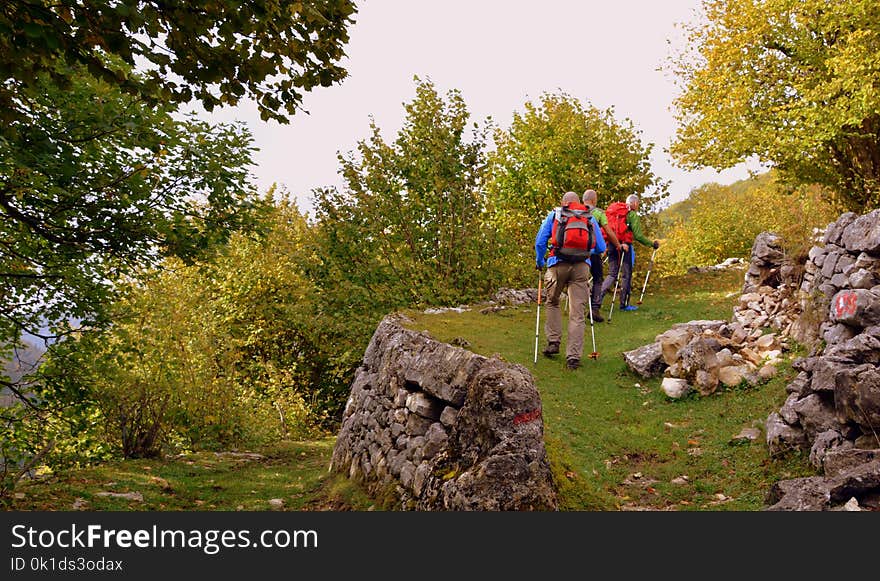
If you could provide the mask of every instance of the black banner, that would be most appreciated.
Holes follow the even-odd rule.
[[[764,513],[485,513],[363,512],[0,512],[1,579],[174,579],[197,574],[201,580],[273,573],[289,579],[308,573],[324,573],[329,578],[351,574],[366,578],[432,577],[470,578],[478,571],[514,578],[563,573],[591,577],[608,568],[631,575],[679,574],[707,566],[714,571],[723,562],[725,571],[754,571],[754,563],[764,558],[763,573],[782,564],[788,573],[798,566],[792,556],[810,551],[801,535],[804,530],[874,528],[872,516]],[[869,533],[856,538],[872,539]]]

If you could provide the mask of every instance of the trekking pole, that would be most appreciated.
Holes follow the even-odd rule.
[[[535,333],[535,340],[534,363],[535,365],[537,362],[538,351],[539,337],[539,331],[540,309],[541,304],[542,282],[543,277],[541,272],[539,269],[539,280],[537,298],[537,311]]]
[[[646,274],[645,283],[644,281],[643,287],[640,298],[637,302],[638,306],[642,304],[642,300],[644,296],[649,277],[654,264],[654,257],[656,253],[657,249],[655,248],[652,253],[649,265],[648,271]]]
[[[590,359],[598,359],[599,355],[596,349],[596,344],[594,328],[594,321],[592,313],[592,291],[590,297],[587,307],[589,309],[590,317],[590,324],[592,340],[593,348],[593,352],[589,356]],[[592,290],[593,279],[591,275],[590,280],[590,287]]]
[[[620,257],[619,262],[618,274],[616,280],[615,287],[611,304],[609,311],[608,322],[610,323],[612,319],[613,308],[616,301],[616,296],[619,284],[622,268],[622,264],[624,253],[621,253]]]

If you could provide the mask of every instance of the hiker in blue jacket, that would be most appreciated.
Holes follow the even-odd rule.
[[[547,295],[546,305],[547,317],[545,324],[545,333],[548,343],[542,354],[549,357],[559,353],[562,331],[562,318],[559,302],[561,293],[567,286],[570,301],[568,335],[566,354],[566,364],[568,369],[574,370],[579,367],[583,349],[583,340],[585,328],[584,307],[590,296],[589,282],[590,272],[590,258],[571,262],[560,259],[554,244],[554,224],[556,213],[555,209],[545,217],[535,239],[536,269],[547,267],[544,277]],[[562,198],[560,206],[589,212],[580,202],[579,194],[567,191]],[[594,217],[590,216],[595,244],[594,252],[602,253],[607,249],[598,224]],[[545,258],[549,245],[549,256]]]

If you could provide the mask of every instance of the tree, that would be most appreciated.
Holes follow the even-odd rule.
[[[0,10],[0,66],[5,82],[0,85],[0,120],[4,125],[22,116],[22,95],[43,82],[40,75],[47,74],[63,89],[71,82],[70,69],[56,67],[57,62],[83,66],[94,76],[153,103],[164,102],[178,103],[198,99],[208,111],[221,104],[236,104],[243,96],[254,99],[263,118],[284,121],[300,107],[303,93],[317,86],[328,86],[343,79],[347,72],[336,63],[343,57],[350,22],[357,9],[351,0],[304,0],[289,3],[266,0],[175,2],[148,0],[6,0]],[[129,72],[139,66],[138,76]]]
[[[844,204],[853,209],[880,204],[880,7],[876,0],[703,0],[706,21],[687,25],[689,53],[680,54],[673,63],[684,90],[674,103],[679,127],[671,152],[685,168],[713,167],[726,168],[753,157],[778,168],[783,178],[798,183],[818,183],[834,189]]]
[[[837,216],[827,198],[827,192],[816,186],[802,186],[792,191],[790,187],[779,182],[777,173],[772,170],[764,174],[729,185],[706,184],[692,191],[687,199],[663,211],[660,219],[667,224],[664,245],[676,251],[657,263],[657,275],[683,274],[691,267],[717,264],[730,257],[748,258],[756,236],[762,232],[771,231],[781,235],[786,252],[796,264],[798,256],[804,257],[815,242],[815,229],[823,230]]]
[[[605,205],[633,193],[640,194],[643,212],[651,212],[656,203],[668,195],[667,184],[656,178],[651,171],[648,158],[654,145],[642,145],[638,132],[629,120],[616,121],[612,110],[601,111],[568,95],[544,93],[538,103],[526,102],[524,113],[516,113],[509,130],[497,130],[495,136],[496,150],[490,157],[491,177],[487,184],[493,220],[504,233],[503,239],[509,242],[510,262],[520,268],[533,262],[534,239],[539,225],[550,209],[558,205],[562,194],[568,191],[583,193],[587,188],[598,191],[600,205]]]
[[[113,325],[105,329],[81,329],[53,347],[33,389],[47,405],[43,415],[54,418],[66,411],[68,419],[99,416],[103,422],[90,428],[97,449],[112,448],[126,457],[152,456],[180,446],[203,447],[263,443],[288,436],[299,438],[313,436],[339,416],[348,391],[343,376],[361,360],[359,354],[351,352],[349,342],[334,335],[339,329],[314,314],[316,300],[302,265],[315,261],[308,248],[311,230],[295,206],[284,202],[275,205],[263,218],[264,226],[257,233],[237,233],[209,259],[188,265],[175,258],[167,259],[161,266],[121,289],[119,299],[112,304]],[[35,453],[44,448],[50,433],[26,433],[23,447]],[[62,463],[65,459],[53,451],[44,461]]]
[[[176,255],[188,260],[228,237],[229,231],[249,223],[258,205],[247,169],[251,163],[251,136],[241,125],[211,125],[193,120],[176,121],[167,108],[152,106],[88,75],[69,70],[64,74],[71,80],[67,89],[60,89],[47,74],[40,73],[33,96],[23,103],[22,117],[8,128],[17,138],[0,140],[0,311],[0,345],[9,344],[22,331],[45,335],[58,335],[71,317],[95,324],[103,319],[103,306],[108,303],[116,281],[157,263],[162,255]],[[58,325],[47,333],[44,327]]]
[[[484,293],[492,287],[495,268],[480,268],[494,261],[494,253],[489,252],[491,236],[484,219],[485,197],[481,188],[484,169],[485,130],[475,124],[468,142],[468,112],[460,92],[453,90],[442,98],[431,81],[417,79],[416,98],[405,106],[407,117],[394,143],[387,143],[373,121],[370,139],[359,142],[357,151],[340,156],[341,173],[346,183],[343,191],[325,190],[316,192],[315,201],[319,223],[326,239],[321,255],[340,267],[339,274],[385,304],[432,303],[461,300]]]

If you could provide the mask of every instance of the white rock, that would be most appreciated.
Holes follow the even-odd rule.
[[[845,511],[860,511],[862,510],[856,498],[852,497],[850,500],[845,503],[844,508]]]
[[[283,509],[285,505],[285,500],[278,498],[273,498],[268,501],[269,506],[274,510],[279,510]]]
[[[668,377],[663,379],[661,386],[661,388],[668,397],[675,399],[680,398],[690,392],[691,388],[686,379]]]

